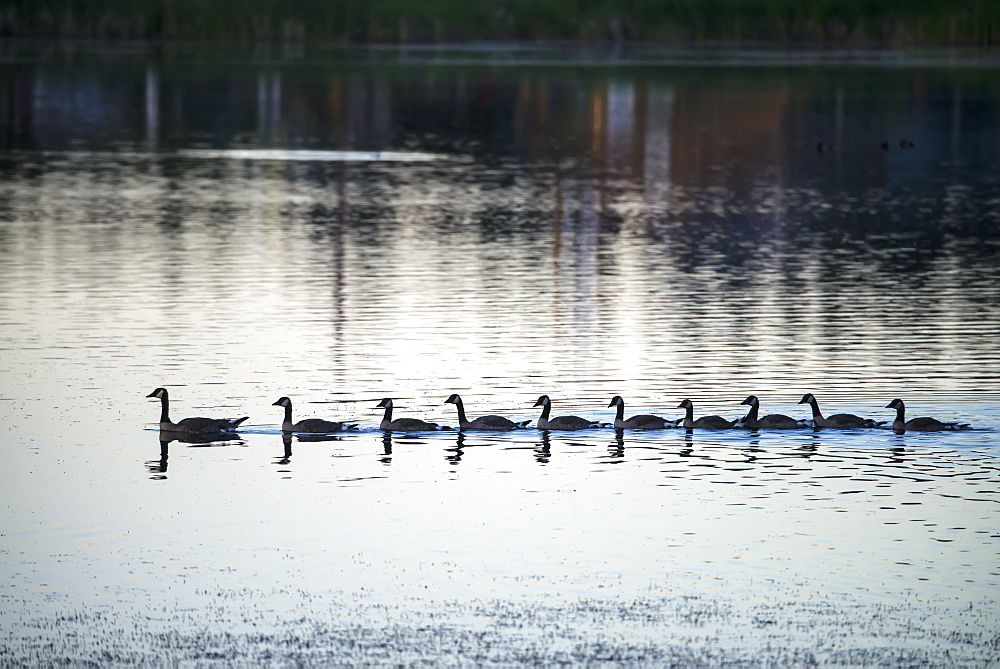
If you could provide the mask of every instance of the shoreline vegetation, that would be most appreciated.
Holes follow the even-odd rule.
[[[814,41],[850,44],[883,43],[903,46],[990,45],[1000,42],[1000,3],[996,0],[693,0],[246,0],[236,3],[203,0],[0,0],[0,37],[15,37],[253,41],[317,41],[421,44],[484,40],[576,40],[598,42],[662,42],[692,40]]]

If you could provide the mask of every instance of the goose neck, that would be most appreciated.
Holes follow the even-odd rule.
[[[808,402],[811,407],[813,419],[819,421],[823,420],[823,416],[818,406],[818,402],[815,398],[811,398]]]
[[[161,403],[161,411],[160,424],[170,423],[169,414],[169,402],[168,397],[165,393],[160,397]]]
[[[459,421],[460,425],[464,425],[468,422],[467,419],[462,399],[460,397],[456,399],[455,404],[457,409]]]

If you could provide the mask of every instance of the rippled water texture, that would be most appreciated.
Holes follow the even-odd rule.
[[[711,48],[597,54],[550,48],[349,51],[313,48],[255,52],[4,44],[0,51],[0,454],[0,664],[99,663],[509,664],[513,663],[983,665],[1000,663],[1000,168],[1000,63],[990,53],[796,52]],[[738,418],[746,395],[758,395],[762,412],[809,417],[800,396],[812,391],[827,415],[844,411],[891,422],[890,399],[905,398],[908,414],[971,424],[973,429],[933,433],[863,430],[694,430],[382,434],[380,399],[395,399],[395,415],[457,425],[452,393],[461,393],[468,412],[535,420],[538,395],[549,394],[556,414],[611,421],[610,397],[624,396],[627,412],[681,418],[680,400],[691,398],[696,413]],[[157,430],[159,385],[171,390],[171,416],[251,416],[237,437],[183,439]],[[329,437],[281,437],[279,396],[292,397],[295,415],[352,421],[359,429]]]

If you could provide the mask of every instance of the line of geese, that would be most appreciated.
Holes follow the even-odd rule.
[[[533,406],[543,408],[535,427],[544,431],[572,431],[604,427],[623,429],[653,430],[671,428],[699,428],[716,430],[738,428],[753,430],[762,429],[836,428],[845,429],[886,427],[887,421],[878,422],[852,414],[842,413],[824,417],[813,393],[806,393],[798,403],[811,405],[812,419],[801,420],[782,414],[770,414],[759,417],[759,399],[752,394],[739,404],[750,406],[746,416],[732,421],[715,414],[694,419],[694,404],[687,398],[677,407],[685,409],[684,418],[670,419],[648,414],[638,414],[625,419],[625,403],[621,396],[615,395],[608,406],[616,408],[616,416],[611,424],[572,415],[550,417],[552,404],[548,395],[541,395]],[[169,419],[169,392],[161,386],[146,397],[161,399],[160,430],[166,432],[201,434],[235,432],[248,416],[236,419],[195,417],[185,418],[176,423]],[[285,414],[280,428],[287,433],[328,433],[357,429],[357,424],[313,418],[293,422],[291,399],[282,397],[272,404],[283,407]],[[458,394],[452,394],[444,402],[456,405],[460,430],[507,431],[529,427],[530,420],[516,422],[498,415],[485,415],[471,420],[467,417],[462,399]],[[893,399],[885,408],[896,409],[896,417],[888,427],[898,431],[937,431],[966,429],[970,425],[954,422],[943,422],[930,417],[921,417],[905,420],[905,403],[900,399]],[[393,419],[393,399],[385,398],[375,408],[385,409],[380,430],[408,432],[451,430],[455,428],[408,417]]]

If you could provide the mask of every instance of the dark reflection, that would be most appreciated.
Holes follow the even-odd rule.
[[[159,442],[160,444],[160,458],[157,460],[152,460],[145,463],[148,470],[152,475],[150,478],[154,480],[162,480],[167,478],[166,474],[168,465],[168,452],[169,440],[165,440],[161,438]]]
[[[534,450],[534,456],[537,463],[543,465],[548,464],[551,457],[551,448],[550,433],[547,431],[541,431],[541,440],[536,446]]]
[[[614,440],[608,447],[609,456],[613,459],[612,462],[619,462],[624,459],[625,449],[624,430],[616,429]]]
[[[165,479],[168,465],[169,444],[175,441],[195,448],[234,445],[243,446],[247,444],[234,433],[188,434],[159,431],[158,436],[160,447],[160,458],[156,460],[146,461],[146,467],[151,474],[156,474],[150,478],[156,480]]]
[[[817,454],[820,443],[818,442],[812,444],[805,444],[796,448],[797,455],[802,458],[808,459]]]
[[[759,454],[763,453],[763,449],[760,448],[761,441],[759,437],[759,432],[751,432],[752,437],[747,446],[742,450],[746,454],[747,462],[755,462],[758,458]]]
[[[685,458],[693,456],[695,444],[694,435],[694,430],[690,428],[684,429],[684,446],[679,453],[680,456]]]
[[[293,439],[301,443],[309,443],[339,441],[343,440],[343,437],[331,434],[283,433],[282,440],[284,451],[282,457],[274,464],[285,465],[290,464],[292,453],[292,445]]]
[[[889,451],[891,455],[887,462],[889,464],[901,464],[905,462],[904,456],[906,452],[905,446],[891,447]]]
[[[817,428],[813,427],[807,434],[808,442],[800,445],[795,448],[796,455],[801,458],[808,459],[818,454],[823,444],[823,439],[831,436],[829,429]]]
[[[288,433],[282,433],[283,453],[281,457],[274,463],[283,466],[290,464],[292,455],[292,435]]]
[[[454,465],[460,464],[464,451],[465,435],[460,431],[456,433],[456,441],[454,447],[449,447],[445,449],[445,458],[448,463]]]
[[[391,465],[392,461],[392,432],[384,432],[382,438],[383,452],[379,458],[380,462],[386,465]]]

